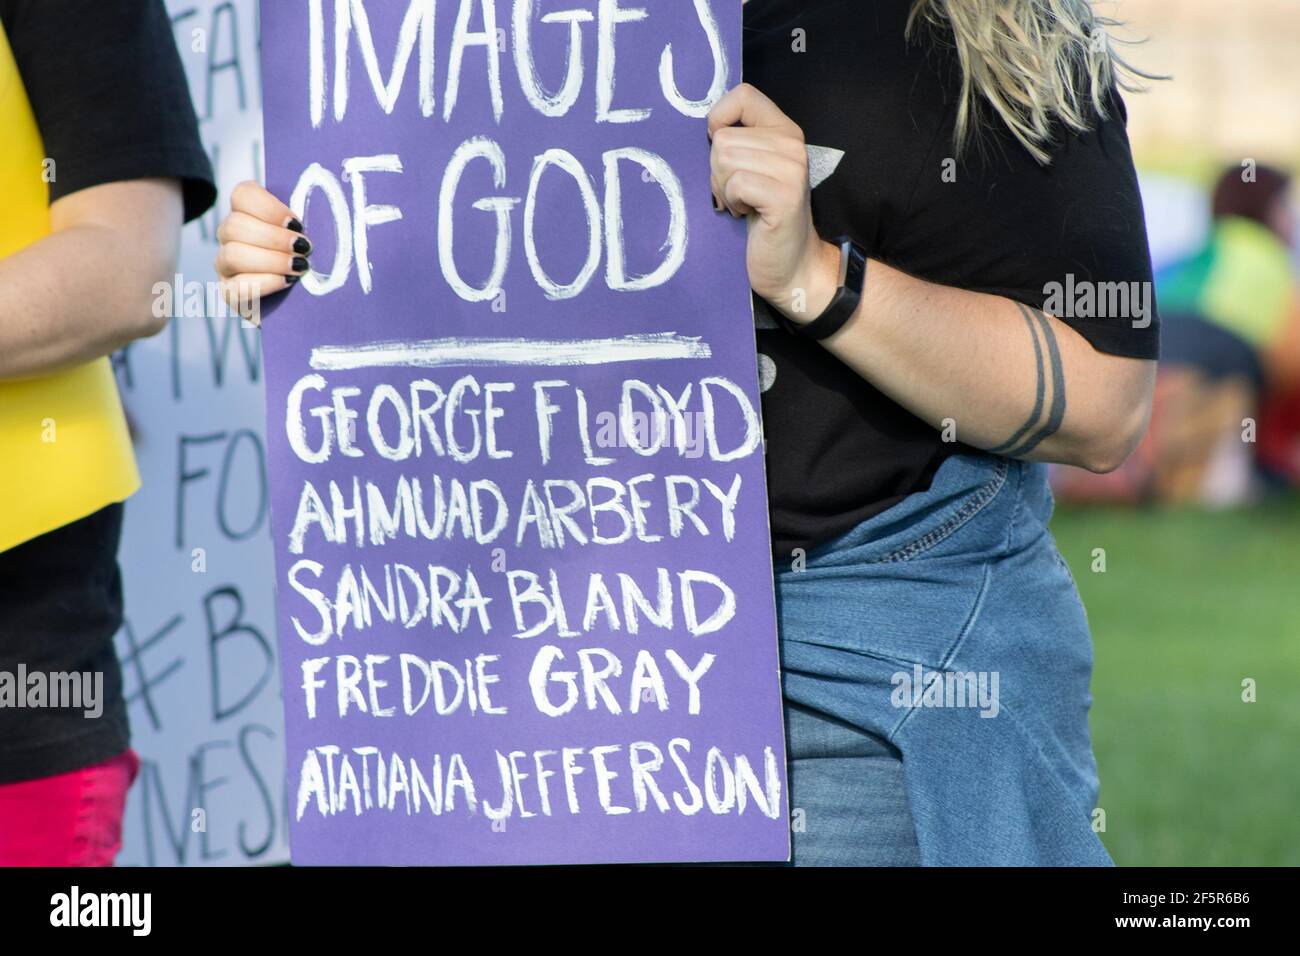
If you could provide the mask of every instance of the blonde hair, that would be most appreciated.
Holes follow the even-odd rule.
[[[978,128],[983,108],[990,107],[1040,164],[1049,164],[1054,119],[1074,131],[1088,130],[1094,117],[1106,117],[1105,98],[1113,85],[1132,92],[1142,88],[1138,78],[1158,78],[1134,68],[1118,55],[1107,29],[1118,22],[1097,14],[1089,0],[915,0],[908,22],[908,36],[914,36],[920,23],[950,28],[963,75],[954,136],[955,147],[960,154]]]

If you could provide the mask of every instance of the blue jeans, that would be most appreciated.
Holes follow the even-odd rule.
[[[1047,528],[1053,504],[1044,466],[983,455],[949,457],[926,492],[917,493],[808,555],[804,568],[778,565],[776,579],[786,713],[795,865],[1110,865],[1110,859],[1090,824],[1099,785],[1088,730],[1092,652],[1086,618],[1071,575]]]

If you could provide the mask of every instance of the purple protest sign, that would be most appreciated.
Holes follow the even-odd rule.
[[[740,4],[734,0],[539,0],[314,0],[261,5],[268,185],[300,214],[314,244],[311,273],[266,312],[263,329],[292,859],[303,864],[484,864],[787,859],[789,840],[782,717],[753,328],[742,223],[711,208],[706,110],[740,75]]]

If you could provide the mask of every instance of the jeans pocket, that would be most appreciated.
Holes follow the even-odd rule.
[[[965,455],[950,457],[940,469],[930,488],[910,495],[885,511],[866,520],[839,537],[814,549],[808,558],[807,568],[829,568],[877,563],[891,563],[910,560],[935,548],[956,535],[999,498],[1016,463],[992,455]]]
[[[998,495],[1005,485],[1011,462],[1000,460],[989,480],[973,491],[939,521],[933,523],[913,540],[896,548],[877,560],[885,563],[911,560],[937,547],[959,532],[977,517]]]

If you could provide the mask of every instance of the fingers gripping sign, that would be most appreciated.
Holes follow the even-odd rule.
[[[312,244],[303,234],[302,224],[290,209],[258,183],[247,181],[239,184],[231,194],[231,213],[221,224],[218,231],[221,248],[214,264],[225,300],[245,317],[256,322],[257,311],[254,307],[262,297],[282,290],[296,282],[307,271]]]
[[[749,84],[741,84],[724,95],[708,114],[708,130],[711,141],[711,183],[716,206],[748,221],[747,264],[751,286],[761,297],[786,312],[798,289],[806,290],[816,270],[827,261],[830,244],[821,240],[812,221],[807,150],[803,130],[764,94]]]
[[[712,180],[715,196],[724,200],[733,215],[743,215],[761,208],[756,204],[746,204],[742,198],[734,205],[727,198],[728,180],[736,173],[746,169],[772,179],[773,171],[762,168],[757,164],[745,165],[736,163],[736,150],[751,150],[768,152],[797,163],[802,155],[806,181],[806,153],[802,129],[787,116],[767,97],[750,84],[742,84],[725,93],[710,111],[707,118],[709,139],[714,145],[712,160]],[[727,143],[728,152],[720,156],[718,147]]]

